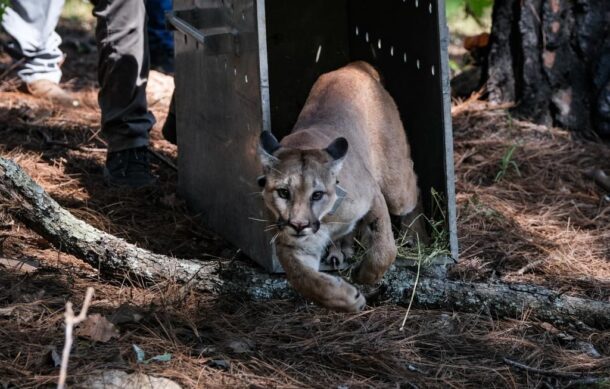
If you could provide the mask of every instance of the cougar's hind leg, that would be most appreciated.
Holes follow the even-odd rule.
[[[352,231],[351,233],[345,236],[341,239],[341,249],[344,256],[345,260],[350,260],[354,255],[354,232]]]
[[[343,263],[348,260],[352,257],[354,253],[353,246],[353,233],[349,233],[349,234],[331,243],[328,247],[325,255],[323,259],[324,263],[336,269],[340,268]]]
[[[386,271],[396,258],[397,251],[394,239],[390,217],[386,203],[382,194],[378,193],[373,201],[372,207],[369,212],[362,221],[361,228],[362,240],[366,251],[363,259],[356,267],[353,273],[353,280],[359,283],[370,284],[376,283],[384,275]]]
[[[401,242],[410,246],[414,246],[417,242],[425,244],[429,241],[429,237],[426,228],[425,218],[423,216],[423,208],[417,184],[417,177],[413,169],[413,164],[410,159],[401,164],[401,167],[397,169],[395,166],[387,167],[385,180],[382,186],[382,190],[390,214],[394,217],[395,226],[399,229],[399,237]]]
[[[426,220],[423,213],[423,207],[421,203],[421,199],[419,199],[416,207],[410,212],[405,215],[398,216],[399,236],[401,243],[413,248],[418,244],[428,244],[430,240],[429,234],[426,229]]]
[[[385,170],[385,175],[380,186],[390,214],[397,216],[403,216],[409,214],[417,207],[419,191],[417,184],[417,177],[413,169],[413,164],[410,160],[403,163],[400,167],[392,166],[387,166]]]

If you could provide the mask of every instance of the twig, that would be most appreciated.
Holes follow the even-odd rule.
[[[516,272],[518,275],[522,275],[528,271],[529,271],[535,268],[539,265],[545,261],[542,260],[536,260],[524,266]]]
[[[0,80],[1,80],[13,70],[25,62],[25,58],[21,58],[6,69],[0,76]]]
[[[164,156],[153,149],[151,148],[149,148],[149,152],[158,159],[162,162],[164,163],[175,171],[179,171],[178,170],[177,166],[170,161]]]
[[[404,331],[404,327],[405,325],[413,303],[419,279],[422,260],[421,251],[421,244],[419,238],[419,234],[416,234],[417,239],[418,251],[418,263],[416,277],[414,282],[413,289],[407,310],[399,331]]]
[[[64,389],[67,375],[67,371],[69,356],[73,341],[73,327],[85,320],[87,316],[87,312],[93,296],[94,290],[92,287],[88,287],[86,293],[85,299],[79,315],[75,316],[72,308],[72,304],[69,300],[66,304],[65,321],[65,342],[63,350],[60,370],[60,374],[57,387],[59,389]]]
[[[65,142],[58,141],[54,140],[45,132],[41,129],[36,129],[36,131],[43,139],[45,145],[58,146],[67,148],[73,150],[81,151],[86,152],[106,152],[106,148],[92,148],[84,147],[79,145],[75,145]]]
[[[583,373],[573,373],[561,372],[553,370],[549,370],[541,369],[529,366],[512,360],[507,358],[503,358],[503,361],[507,364],[522,370],[540,375],[549,376],[568,379],[583,379],[588,381],[591,380],[602,380],[606,379],[592,376],[588,376]]]

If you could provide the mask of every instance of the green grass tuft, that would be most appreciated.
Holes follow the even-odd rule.
[[[521,175],[518,164],[513,160],[513,155],[518,146],[512,144],[506,151],[500,161],[500,165],[499,170],[494,178],[494,182],[498,183],[506,176],[511,166],[518,176],[521,177]]]

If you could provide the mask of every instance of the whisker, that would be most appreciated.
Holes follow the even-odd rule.
[[[265,219],[261,219],[253,217],[248,217],[249,221],[250,220],[261,222],[270,222],[270,220]]]
[[[279,235],[281,233],[279,232],[275,234],[270,241],[269,244],[273,244]]]
[[[264,230],[266,232],[271,231],[271,230],[279,228],[277,225],[269,225],[271,226],[267,226]]]

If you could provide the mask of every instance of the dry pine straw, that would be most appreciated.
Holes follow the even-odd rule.
[[[24,388],[52,385],[58,374],[49,357],[51,348],[61,349],[63,305],[68,297],[79,306],[87,285],[98,290],[92,310],[111,318],[125,302],[144,315],[142,321],[120,323],[121,338],[101,345],[80,338],[72,355],[70,371],[72,379],[77,381],[95,369],[115,367],[166,376],[188,387],[258,386],[263,387],[396,387],[396,383],[406,386],[538,387],[543,381],[554,385],[557,379],[510,368],[501,360],[506,357],[545,370],[607,376],[610,372],[610,333],[584,329],[554,328],[548,324],[529,321],[527,317],[499,321],[485,316],[419,310],[413,311],[404,334],[397,330],[405,309],[394,306],[378,306],[358,315],[336,315],[297,301],[243,302],[194,294],[182,295],[174,284],[143,286],[127,277],[116,284],[98,279],[95,272],[70,256],[59,254],[21,225],[4,222],[4,257],[34,257],[51,266],[28,276],[0,269],[0,307],[17,307],[10,315],[0,317],[0,378]],[[485,279],[491,276],[528,279],[560,287],[570,287],[570,291],[607,298],[608,288],[594,287],[589,277],[607,278],[601,240],[608,235],[606,208],[600,207],[598,189],[581,177],[580,170],[591,166],[608,167],[601,157],[605,151],[597,144],[571,140],[566,133],[509,120],[506,112],[483,109],[474,104],[455,118],[456,150],[462,255],[466,261],[453,272],[456,277]],[[4,129],[4,154],[16,159],[62,203],[93,224],[161,252],[172,252],[173,235],[166,233],[173,224],[179,240],[202,236],[200,244],[184,248],[187,256],[201,255],[201,245],[216,242],[194,223],[185,229],[185,209],[179,204],[162,205],[161,199],[173,190],[171,182],[159,192],[128,197],[120,193],[110,193],[98,183],[101,158],[77,151],[49,148],[35,139],[27,122],[16,129]],[[515,141],[522,142],[514,156],[523,177],[510,171],[501,183],[493,183],[502,154]],[[170,352],[174,356],[170,362],[137,365],[131,344],[138,344],[149,356]],[[575,261],[553,262],[567,257],[551,255],[571,247],[596,268],[575,267]],[[88,127],[78,127],[62,133],[62,128],[50,126],[46,130],[69,141],[85,138]],[[529,259],[545,261],[520,277],[518,272]],[[229,361],[228,370],[213,366],[213,360]],[[163,180],[172,181],[175,177],[157,166]],[[125,218],[135,211],[138,218]]]
[[[92,310],[120,323],[121,338],[104,344],[79,339],[73,351],[70,368],[71,378],[77,381],[95,369],[121,368],[160,375],[176,380],[187,387],[247,387],[336,387],[343,384],[349,387],[394,387],[398,384],[411,386],[536,387],[545,379],[553,383],[555,379],[510,369],[501,359],[506,357],[537,367],[557,371],[604,375],[610,373],[610,358],[587,356],[587,347],[592,347],[605,356],[610,354],[610,334],[557,329],[547,324],[520,320],[497,321],[483,316],[419,310],[413,311],[406,332],[398,331],[404,310],[394,306],[377,307],[356,315],[334,314],[301,302],[279,301],[256,303],[211,298],[194,294],[180,294],[176,285],[160,284],[144,288],[127,279],[121,284],[101,283],[84,270],[40,269],[29,277],[0,271],[0,305],[17,307],[9,319],[0,315],[0,378],[0,383],[12,383],[24,388],[52,385],[58,375],[51,358],[51,349],[62,349],[63,300],[69,297],[79,309],[86,286],[93,285],[97,290]],[[172,353],[171,362],[137,365],[131,344],[138,344],[150,356],[167,352]],[[117,312],[142,314],[143,318],[138,323],[112,318]],[[212,366],[214,360],[227,361],[227,369]]]
[[[610,301],[610,202],[603,200],[604,192],[583,173],[594,167],[610,173],[610,148],[608,144],[578,139],[568,132],[513,119],[506,110],[493,108],[481,102],[472,102],[454,118],[455,156],[459,221],[458,231],[461,249],[461,263],[453,272],[459,278],[484,280],[492,277],[511,282],[527,282],[545,285],[568,292]],[[495,182],[502,158],[513,145],[515,149],[512,159],[519,167],[509,166],[503,180]]]
[[[128,278],[114,282],[98,279],[96,272],[73,257],[61,254],[23,226],[1,217],[1,257],[39,259],[46,267],[28,275],[0,268],[0,309],[15,307],[10,313],[0,313],[0,385],[10,383],[22,388],[52,386],[59,374],[50,359],[50,349],[63,346],[62,314],[65,301],[70,298],[78,309],[87,286],[94,286],[97,292],[91,311],[111,318],[125,302],[144,315],[142,321],[118,324],[122,338],[101,345],[79,338],[71,359],[70,374],[74,381],[101,367],[134,370],[171,377],[187,387],[336,387],[343,384],[352,387],[440,386],[505,387],[538,387],[544,383],[555,385],[557,379],[510,368],[501,360],[506,357],[540,369],[610,376],[610,334],[589,329],[557,328],[523,318],[496,320],[487,316],[413,310],[404,333],[397,332],[405,308],[381,305],[358,315],[333,314],[299,301],[243,302],[188,293],[185,297],[174,284],[144,285]],[[505,110],[495,110],[477,102],[468,102],[454,118],[461,263],[451,275],[461,279],[521,281],[533,282],[600,299],[609,299],[609,212],[599,189],[582,175],[591,166],[610,171],[610,160],[607,145],[572,139],[569,133],[513,120]],[[78,150],[45,144],[41,131],[55,141],[91,148],[105,147],[98,135],[99,114],[92,103],[77,110],[62,110],[14,91],[9,84],[0,98],[0,153],[17,161],[62,204],[89,223],[154,251],[186,257],[232,256],[232,248],[199,226],[180,201],[174,198],[176,175],[164,165],[153,165],[161,183],[160,190],[128,193],[107,190],[102,184],[103,153]],[[173,356],[171,362],[137,365],[131,344],[138,344],[149,356],[170,352]],[[494,183],[503,154],[515,144],[514,161],[519,165],[520,178],[510,165],[503,180]],[[152,146],[170,158],[175,158],[175,149],[160,139],[158,127],[152,132]],[[161,96],[153,109],[162,123],[168,98]],[[96,91],[85,86],[78,92],[88,102]],[[229,361],[228,370],[210,366],[212,360]],[[0,203],[0,211],[14,205]]]

